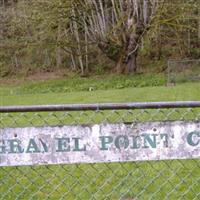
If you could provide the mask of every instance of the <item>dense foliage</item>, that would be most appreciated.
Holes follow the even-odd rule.
[[[161,60],[163,64],[167,59],[200,58],[200,14],[198,1],[193,0],[187,1],[182,0],[176,1],[168,0],[154,1],[144,0],[125,0],[123,4],[118,0],[114,1],[110,0],[86,0],[82,1],[78,0],[19,0],[0,0],[0,76],[4,76],[20,73],[24,75],[28,75],[40,71],[53,71],[64,69],[68,72],[72,71],[84,75],[88,73],[101,73],[106,70],[110,72],[116,72],[116,65],[118,73],[131,73],[142,70],[137,68],[136,59],[138,60],[138,65],[142,66],[153,61]]]

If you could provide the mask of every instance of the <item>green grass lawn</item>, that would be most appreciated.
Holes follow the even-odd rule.
[[[32,94],[37,93],[35,94],[54,93],[67,93],[72,92],[89,91],[91,87],[94,90],[101,90],[120,89],[127,88],[155,86],[160,86],[165,85],[166,79],[164,74],[136,74],[138,75],[131,76],[109,75],[101,76],[97,76],[84,78],[78,77],[74,77],[62,79],[46,80],[45,81],[39,80],[38,81],[24,80],[25,81],[20,80],[17,82],[11,80],[7,81],[1,81],[0,94],[1,96],[10,94],[13,95]]]
[[[200,83],[185,83],[172,87],[160,86],[154,87],[130,88],[118,89],[100,90],[90,91],[92,92],[86,91],[71,92],[51,93],[53,92],[47,93],[39,93],[15,95],[11,95],[8,93],[1,95],[0,105],[21,105],[44,104],[56,104],[79,103],[90,103],[113,102],[124,102],[147,101],[177,101],[200,100]],[[4,90],[1,87],[0,91]]]
[[[200,172],[200,164],[199,160],[175,160],[173,161],[132,162],[126,163],[94,164],[60,165],[56,166],[11,167],[6,167],[0,168],[0,199],[4,200],[21,199],[68,199],[77,199],[84,200],[91,199],[102,200],[106,199],[111,200],[125,199],[130,200],[140,200],[154,199],[159,200],[168,199],[172,200],[181,199],[197,199],[200,192],[199,182]],[[64,91],[63,83],[60,91],[51,85],[51,81],[47,84],[46,82],[42,83],[31,83],[26,85],[10,86],[4,86],[0,88],[1,100],[1,105],[22,105],[45,104],[87,103],[114,102],[156,101],[171,101],[194,100],[200,100],[200,83],[188,83],[180,84],[174,87],[166,87],[161,84],[149,86],[133,87],[131,78],[130,86],[116,88],[114,82],[108,88],[102,87],[101,89],[100,85],[94,86],[94,91],[89,92],[87,88],[92,84],[85,83],[84,89],[80,89],[81,83],[74,89]],[[70,123],[66,118],[70,116],[62,112],[60,113],[44,113],[36,113],[37,115],[27,113],[26,115],[17,114],[1,115],[1,123],[6,117],[7,126],[13,123],[27,126],[31,126],[30,122],[33,117],[38,118],[31,125],[44,125],[46,122],[39,123],[43,117],[49,120],[50,124],[59,123],[55,120],[55,116],[62,117],[63,123]],[[89,119],[87,119],[88,115],[93,113],[88,112],[86,117],[83,112],[78,118],[77,123],[84,123],[84,119],[91,121],[102,121],[104,116],[95,115]],[[111,122],[127,113],[112,113]],[[148,119],[149,115],[144,112],[141,120]],[[161,117],[158,112],[156,119],[164,119],[166,112]],[[74,117],[81,113],[74,112],[71,116]],[[176,119],[179,119],[181,112],[177,113]],[[124,119],[125,121],[131,118],[127,115]],[[134,111],[131,116],[136,118],[136,114]],[[35,88],[32,93],[30,88]],[[171,115],[168,119],[174,119]],[[100,83],[104,83],[101,79]],[[109,81],[104,82],[109,83]]]

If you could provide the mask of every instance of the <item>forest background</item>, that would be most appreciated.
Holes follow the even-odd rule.
[[[44,0],[0,0],[0,77],[19,76],[28,76],[40,73],[55,72],[67,75],[72,74],[80,74],[81,76],[105,74],[106,73],[128,74],[152,72],[159,73],[167,70],[167,60],[198,59],[200,56],[200,16],[199,1],[195,0],[164,0],[124,1],[86,0],[82,1],[78,0],[56,0],[52,1]],[[137,2],[138,4],[130,4],[130,2]]]

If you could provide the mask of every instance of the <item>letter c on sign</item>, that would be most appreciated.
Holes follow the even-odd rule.
[[[200,144],[200,132],[192,132],[188,134],[187,139],[188,144],[192,146],[196,146]]]

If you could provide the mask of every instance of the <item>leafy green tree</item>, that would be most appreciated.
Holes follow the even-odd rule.
[[[98,46],[105,55],[110,58],[116,62],[116,68],[118,73],[135,73],[137,69],[137,61],[138,51],[140,47],[142,38],[147,34],[155,17],[156,17],[158,10],[163,6],[163,1],[151,0],[153,1],[145,0],[123,0],[125,1],[117,0],[85,0],[81,1],[77,0],[74,3],[74,8],[79,24],[86,25],[84,28],[88,35],[89,39],[98,45]]]

